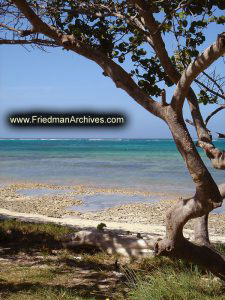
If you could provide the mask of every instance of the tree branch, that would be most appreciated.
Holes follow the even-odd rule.
[[[120,14],[116,9],[115,5],[111,6],[110,8],[107,6],[100,4],[88,3],[90,4],[82,3],[75,8],[71,9],[62,9],[62,11],[70,14],[71,15],[83,14],[89,16],[98,17],[100,18],[105,17],[116,16],[120,18],[125,18],[124,15]],[[54,13],[54,9],[50,9],[52,10],[50,11]]]
[[[166,92],[164,88],[161,93],[162,100],[161,98],[161,100],[162,106],[166,106],[167,105],[166,98]]]
[[[190,4],[192,1],[193,3],[193,0],[189,0],[189,1],[184,0],[182,1],[181,1],[177,7],[178,8],[173,9],[175,10],[170,11],[170,16],[172,16],[180,9],[184,8]],[[157,30],[158,31],[160,31],[168,18],[168,16],[166,16],[159,26]]]
[[[225,168],[225,151],[223,151],[217,148],[212,144],[210,144],[205,142],[199,141],[201,142],[198,142],[199,147],[201,147],[205,152],[207,156],[210,160],[212,164],[213,167],[217,169],[221,169],[224,170]]]
[[[145,37],[146,41],[153,47],[153,45],[150,37],[148,32],[146,31],[145,27],[137,17],[130,16],[121,14],[118,9],[114,5],[110,8],[104,5],[89,3],[89,5],[85,4],[86,5],[80,5],[80,7],[75,8],[71,10],[72,9],[62,9],[62,11],[73,15],[80,14],[88,16],[96,17],[101,18],[112,17],[116,17],[119,19],[124,20],[132,27],[136,29],[142,33]],[[54,9],[53,12],[54,14]]]
[[[157,29],[159,28],[150,9],[146,3],[141,0],[130,0],[139,10],[142,17],[145,22],[145,26],[149,29],[150,33],[150,37],[153,45],[153,49],[154,49],[165,71],[169,77],[171,81],[175,84],[177,84],[181,76],[181,75],[172,63],[169,56],[167,50],[166,52],[165,44],[163,40],[160,31]],[[197,98],[194,92],[190,86],[187,96],[192,116],[196,129],[199,139],[202,140],[210,141],[210,137],[205,127],[204,121],[201,115],[198,103]]]
[[[59,47],[59,46],[56,42],[48,40],[40,39],[21,40],[14,40],[0,39],[0,44],[3,45],[24,45],[35,44],[43,46],[48,46]]]
[[[195,125],[191,120],[187,119],[185,119],[185,123],[186,122],[191,125],[195,127]],[[211,133],[211,131],[210,130],[206,128],[207,131],[210,135]]]
[[[42,33],[55,40],[58,41],[60,40],[60,34],[56,29],[51,26],[48,25],[44,22],[42,20],[33,10],[27,2],[26,0],[11,0],[24,15],[31,24],[32,24],[33,28],[31,29],[29,34],[34,33]],[[25,35],[28,35],[28,31],[27,34]]]
[[[16,32],[22,37],[23,37],[33,34],[38,33],[34,28],[27,30],[19,30],[15,28],[9,27],[8,25],[1,23],[0,22],[0,27],[5,28],[11,31]]]
[[[92,48],[82,42],[77,40],[73,35],[67,36],[69,35],[63,35],[62,39],[62,43],[65,48],[73,51],[95,62],[103,69],[105,76],[110,77],[118,88],[122,88],[125,91],[134,99],[141,105],[150,112],[157,116],[162,118],[161,109],[161,105],[148,96],[134,81],[128,73],[111,59],[99,51]]]
[[[193,61],[183,73],[176,87],[171,103],[171,105],[175,107],[176,111],[179,113],[182,109],[184,101],[185,98],[187,94],[191,84],[196,77],[216,60],[225,53],[225,33],[221,33],[223,34],[218,35],[217,40],[214,44],[209,47]]]
[[[16,32],[19,34],[21,34],[21,30],[18,30],[5,24],[1,23],[0,22],[0,27],[7,29],[11,31]]]
[[[142,106],[146,109],[153,114],[162,118],[161,109],[161,105],[148,96],[133,80],[129,74],[125,70],[104,54],[82,42],[72,35],[66,35],[60,32],[54,28],[49,26],[40,19],[31,8],[28,3],[24,0],[12,0],[18,8],[25,16],[30,22],[35,30],[45,35],[54,40],[58,44],[64,47],[65,49],[70,50],[87,58],[88,59],[93,61],[99,65],[103,69],[105,76],[109,76],[113,81],[117,87],[121,88],[125,91]]]
[[[203,87],[211,93],[218,97],[223,98],[221,99],[225,100],[225,98],[224,94],[222,95],[214,91],[207,86],[197,79],[194,79],[195,82]]]
[[[212,117],[220,111],[224,109],[225,107],[225,105],[223,105],[221,106],[215,110],[206,118],[205,122],[206,126],[207,124]]]
[[[218,137],[219,138],[223,138],[224,139],[225,138],[225,134],[221,133],[218,133],[217,131]]]
[[[154,49],[165,71],[169,77],[174,83],[178,82],[180,75],[179,73],[172,64],[169,57],[167,50],[166,52],[165,44],[158,29],[158,26],[154,18],[152,13],[149,8],[144,1],[140,0],[130,0],[137,8],[139,11],[145,26],[149,29],[151,39],[154,46]]]
[[[215,79],[210,76],[210,75],[205,72],[202,72],[207,78],[215,84],[222,94],[224,94],[224,92],[221,87],[216,81]]]
[[[225,169],[225,151],[219,149],[215,147],[213,143],[209,143],[202,141],[198,141],[196,145],[203,149],[207,156],[210,160],[212,164],[213,167],[217,169]],[[217,109],[211,114],[207,117],[206,121],[208,122],[211,117],[221,110],[225,108],[225,106]],[[185,121],[191,125],[194,126],[194,125],[190,120],[186,119]],[[221,134],[223,138],[225,137],[225,135],[223,136],[224,135],[220,133],[216,133],[220,136]]]

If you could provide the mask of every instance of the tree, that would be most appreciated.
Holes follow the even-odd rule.
[[[225,280],[225,259],[211,247],[209,243],[207,222],[209,212],[215,208],[221,206],[225,193],[225,183],[218,187],[202,160],[190,135],[183,118],[183,106],[185,99],[187,99],[198,138],[198,145],[204,149],[213,166],[220,169],[225,169],[224,152],[213,145],[210,132],[207,128],[200,111],[199,104],[219,103],[225,99],[223,91],[223,78],[215,73],[209,74],[204,71],[225,53],[225,33],[220,33],[217,37],[216,42],[199,54],[199,49],[206,39],[204,33],[212,23],[217,24],[225,24],[225,18],[220,11],[225,8],[225,1],[216,0],[183,1],[175,0],[170,1],[158,0],[149,1],[143,0],[80,0],[76,1],[68,0],[38,0],[34,1],[22,0],[12,0],[10,1],[0,1],[0,13],[2,17],[0,44],[20,45],[31,45],[42,49],[46,47],[60,47],[67,51],[71,51],[97,63],[103,69],[103,75],[110,77],[117,87],[123,89],[140,105],[152,114],[166,122],[172,134],[178,150],[182,156],[194,183],[196,187],[195,195],[188,199],[179,200],[168,212],[166,218],[166,237],[154,244],[155,254],[160,255],[173,256],[190,260],[205,267],[221,278]],[[195,242],[193,243],[185,239],[183,235],[183,227],[191,218],[198,218],[195,230]],[[173,52],[163,40],[163,35],[168,35],[177,41],[177,47]],[[162,89],[162,81],[169,87],[174,85],[174,91],[172,99],[166,99],[165,90]],[[128,71],[121,67],[125,60],[130,62],[132,66]],[[198,96],[191,86],[194,81],[200,87]]]

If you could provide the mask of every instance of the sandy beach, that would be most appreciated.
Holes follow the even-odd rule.
[[[152,234],[156,234],[162,236],[165,232],[165,214],[169,207],[179,200],[179,195],[170,195],[125,189],[113,189],[82,186],[70,186],[54,185],[42,183],[38,183],[18,182],[20,183],[4,184],[0,189],[0,213],[2,217],[9,216],[30,220],[52,222],[81,227],[96,227],[100,222],[104,222],[109,229],[120,229],[133,232],[138,232]],[[163,200],[150,203],[131,203],[113,207],[102,211],[92,212],[83,212],[76,210],[76,206],[84,204],[84,196],[98,195],[96,194],[120,196],[122,195],[135,196],[154,196],[158,197],[161,196]],[[216,241],[225,242],[225,214],[210,214],[209,221],[209,228],[211,240]],[[194,220],[192,220],[185,225],[185,234],[191,237],[194,224]],[[73,211],[67,209],[73,205]],[[29,191],[29,196],[22,193]]]

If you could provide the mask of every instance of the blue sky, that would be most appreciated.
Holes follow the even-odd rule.
[[[102,76],[102,70],[94,63],[76,54],[58,49],[49,49],[48,53],[43,52],[38,49],[27,51],[21,46],[0,46],[0,101],[1,105],[0,114],[0,138],[87,138],[91,137],[100,138],[171,138],[170,133],[165,123],[159,119],[153,116],[132,100],[123,90],[116,88],[113,82],[109,78]],[[127,115],[129,121],[125,127],[112,129],[108,128],[93,129],[83,128],[63,129],[53,128],[47,129],[43,128],[35,129],[16,129],[7,125],[6,120],[6,115],[18,110],[22,113],[32,110],[46,110],[54,112],[57,111],[66,111],[93,110],[97,112],[119,112]],[[210,121],[210,129],[217,131],[224,132],[224,115],[222,110],[214,120]],[[216,27],[209,31],[206,46],[215,41],[217,34],[222,32],[221,28]],[[214,106],[206,107],[202,106],[202,111],[205,118]],[[224,64],[221,59],[219,66],[220,71],[224,73]],[[190,118],[187,105],[185,105],[185,116]],[[170,98],[174,87],[167,93],[167,97]],[[191,133],[195,136],[192,128],[190,128]]]

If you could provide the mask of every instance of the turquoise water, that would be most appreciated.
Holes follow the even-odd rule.
[[[80,184],[93,185],[101,187],[124,188],[131,188],[155,192],[167,192],[171,193],[194,192],[194,186],[188,173],[183,161],[172,140],[106,140],[91,139],[87,140],[0,140],[0,177],[2,180],[28,180],[61,184]],[[224,183],[224,171],[213,170],[205,154],[201,151],[203,157],[217,183]],[[214,143],[222,149],[225,149],[225,141],[219,140]]]

